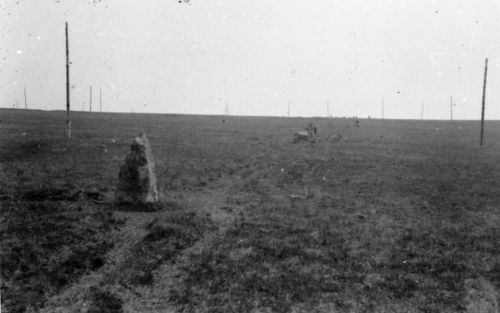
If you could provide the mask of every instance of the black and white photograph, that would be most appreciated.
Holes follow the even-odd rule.
[[[500,0],[9,0],[0,0],[0,313],[500,313]]]

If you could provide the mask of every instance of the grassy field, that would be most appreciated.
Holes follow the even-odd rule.
[[[0,198],[1,202],[2,310],[6,312],[413,312],[499,312],[500,297],[500,122],[486,122],[486,145],[478,146],[479,122],[362,120],[358,129],[350,119],[235,117],[197,116],[88,113],[73,113],[73,140],[65,139],[65,113],[0,109]],[[133,138],[142,130],[148,135],[155,159],[161,202],[156,211],[115,206],[112,201],[119,170]],[[292,143],[294,131],[302,130],[310,122],[317,124],[319,132],[315,142]]]

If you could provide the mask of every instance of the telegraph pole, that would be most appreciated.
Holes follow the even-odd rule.
[[[102,112],[102,90],[100,87],[99,98],[100,108],[100,112]]]
[[[480,143],[480,145],[483,145],[484,127],[485,104],[485,98],[486,88],[487,76],[488,58],[486,58],[485,61],[485,67],[484,76],[483,87],[482,102],[481,121]]]
[[[382,119],[384,119],[384,98],[382,98],[382,104],[381,111]]]
[[[71,131],[70,110],[70,71],[69,50],[68,29],[68,22],[65,22],[65,26],[66,58],[66,96],[67,124],[67,131],[68,137],[70,140],[71,136]]]
[[[330,116],[330,111],[329,100],[327,100],[327,109],[326,107],[327,111],[327,118],[331,117]]]
[[[421,120],[423,120],[424,110],[424,104],[422,101],[421,108]]]
[[[450,100],[450,119],[452,122],[453,118],[453,97],[451,97]]]
[[[90,85],[89,94],[89,112],[92,112],[92,85]]]
[[[288,101],[288,105],[287,116],[290,117],[290,101]]]
[[[25,109],[27,109],[27,100],[26,87],[24,87],[24,97],[25,105]]]

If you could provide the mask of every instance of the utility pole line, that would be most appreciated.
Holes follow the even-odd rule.
[[[453,118],[453,98],[451,95],[450,102],[450,119],[452,122]]]
[[[70,110],[70,68],[69,53],[69,49],[68,28],[68,23],[66,20],[65,24],[65,28],[66,56],[66,99],[67,121],[67,131],[68,137],[70,140],[71,136],[71,131]]]
[[[485,67],[484,76],[483,87],[482,102],[481,121],[480,143],[480,145],[483,145],[484,129],[484,125],[485,105],[485,98],[486,90],[487,74],[488,62],[488,58],[486,58],[485,61]]]
[[[25,108],[26,110],[28,108],[27,104],[27,100],[26,87],[24,87],[24,94]]]
[[[382,119],[384,119],[384,99],[382,96],[382,110],[381,108]]]
[[[89,112],[92,112],[92,85],[90,85],[89,94]]]

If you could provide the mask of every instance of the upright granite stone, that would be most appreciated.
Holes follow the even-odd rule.
[[[145,133],[141,133],[133,141],[130,152],[127,156],[124,163],[121,168],[119,174],[119,181],[115,195],[115,201],[119,203],[137,203],[139,204],[154,203],[158,201],[158,193],[156,183],[156,177],[154,171],[154,161],[149,143]]]

